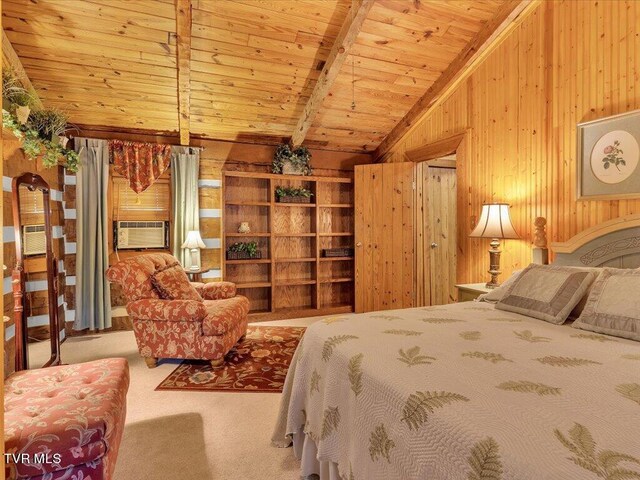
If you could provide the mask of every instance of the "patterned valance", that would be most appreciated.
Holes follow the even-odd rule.
[[[110,161],[114,166],[115,171],[128,179],[131,189],[137,193],[141,193],[154,183],[166,170],[169,167],[171,158],[171,145],[131,142],[116,140],[109,141],[109,149]]]

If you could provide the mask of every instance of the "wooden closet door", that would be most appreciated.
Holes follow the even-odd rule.
[[[457,252],[457,218],[456,169],[428,167],[428,202],[429,208],[427,221],[430,227],[429,263],[430,277],[430,305],[441,305],[455,302],[457,294],[456,288]]]
[[[389,163],[355,166],[355,312],[363,312],[413,307],[414,303],[415,281],[414,236],[414,205],[415,163]]]
[[[416,216],[416,306],[423,306],[447,304],[455,301],[457,294],[456,290],[457,248],[456,170],[451,168],[431,167],[425,162],[417,163]]]

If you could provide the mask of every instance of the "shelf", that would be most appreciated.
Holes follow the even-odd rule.
[[[271,286],[271,282],[251,282],[247,283],[236,283],[236,288],[241,289],[262,288],[272,287]]]
[[[276,280],[275,285],[276,286],[291,286],[308,285],[312,285],[316,284],[316,280],[312,279],[298,279],[286,280],[282,279],[284,280]]]
[[[354,253],[352,249],[340,253],[348,255],[343,257],[320,257],[321,250],[329,248],[350,248],[355,241],[353,178],[286,175],[251,172],[223,172],[224,187],[222,229],[225,248],[236,242],[257,242],[264,258],[243,260],[225,260],[223,264],[231,279],[235,280],[239,293],[249,298],[251,305],[251,321],[271,320],[341,313],[353,311]],[[277,185],[303,187],[313,191],[314,197],[291,200],[297,203],[280,202],[274,192]],[[236,233],[241,222],[249,222],[252,233]]]
[[[329,278],[320,280],[321,285],[322,284],[339,283],[342,283],[351,282],[355,280],[351,277],[344,277],[340,278]]]
[[[233,233],[225,233],[225,236],[230,237],[268,237],[272,234],[264,232],[258,233],[250,232],[252,233],[235,233],[231,232]]]
[[[316,204],[312,203],[293,203],[279,202],[275,202],[275,206],[297,207],[305,207],[312,208],[316,207]]]
[[[292,237],[315,237],[317,233],[289,233],[285,234],[281,233],[277,233],[276,235],[275,233],[275,237],[281,238]]]
[[[231,260],[225,260],[225,263],[230,265],[245,264],[266,264],[271,263],[271,259],[266,259],[262,258],[264,259],[253,259]]]
[[[315,262],[317,258],[313,257],[302,257],[300,258],[281,258],[275,259],[276,263],[294,263],[311,262]]]
[[[270,206],[270,202],[265,202],[245,201],[226,201],[226,205],[241,206],[261,206],[268,207]]]

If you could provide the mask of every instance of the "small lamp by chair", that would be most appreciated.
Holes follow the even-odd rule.
[[[471,233],[469,237],[487,238],[491,238],[489,253],[490,255],[490,268],[488,272],[491,276],[491,280],[486,283],[487,288],[494,288],[499,286],[497,279],[500,274],[500,239],[515,239],[519,238],[511,222],[509,211],[509,205],[505,203],[498,203],[496,204],[484,204],[482,210],[479,222]]]
[[[186,238],[185,242],[182,244],[182,248],[186,248],[190,249],[191,255],[191,263],[190,270],[197,271],[201,268],[198,264],[197,258],[198,250],[206,247],[202,239],[199,231],[189,231]]]

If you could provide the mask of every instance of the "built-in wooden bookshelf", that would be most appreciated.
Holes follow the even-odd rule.
[[[223,236],[225,257],[223,271],[223,279],[237,283],[239,293],[250,299],[252,320],[261,320],[341,313],[353,311],[354,257],[323,257],[322,250],[330,248],[353,248],[354,215],[352,178],[283,175],[242,172],[225,172],[223,180],[224,210],[223,217]],[[232,243],[255,241],[261,254],[261,259],[241,260],[226,260],[226,250]],[[304,187],[312,192],[311,203],[278,203],[274,190],[278,187]],[[251,233],[237,233],[240,222],[249,222]]]

